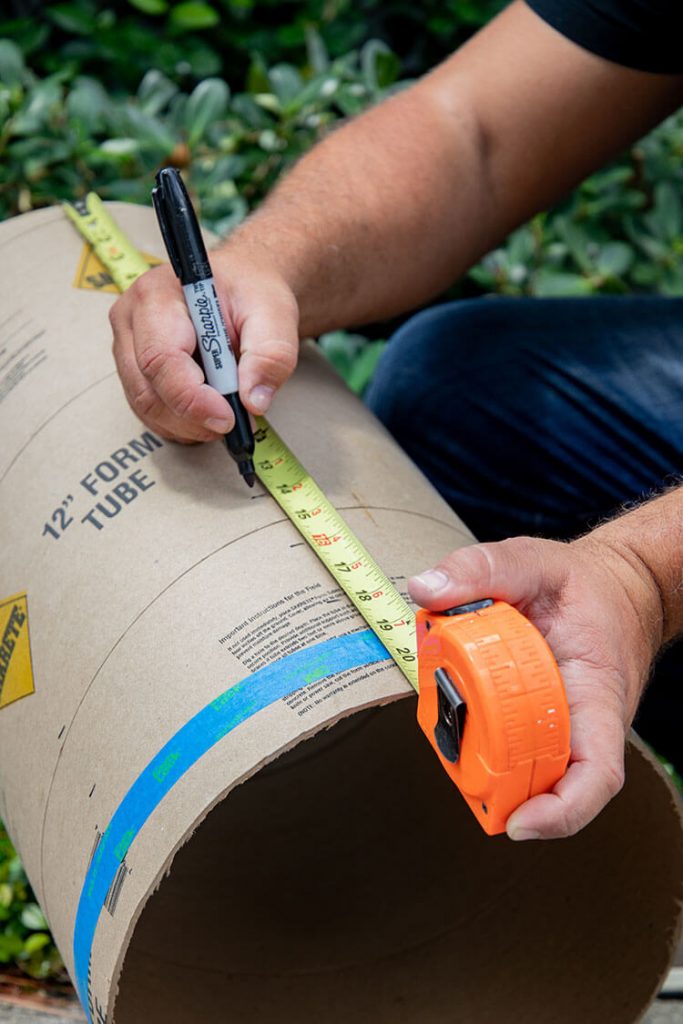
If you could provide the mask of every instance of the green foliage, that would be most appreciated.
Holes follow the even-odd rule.
[[[166,163],[182,167],[204,223],[221,234],[230,231],[267,193],[283,170],[343,116],[353,115],[397,87],[398,61],[380,40],[369,40],[359,51],[332,59],[318,33],[309,31],[306,68],[282,62],[269,66],[258,56],[248,66],[245,90],[233,94],[225,80],[211,75],[187,91],[156,68],[147,72],[133,95],[114,96],[95,78],[62,71],[42,78],[27,66],[17,45],[0,39],[0,218],[81,195],[92,189],[106,198],[148,203],[155,170]],[[470,277],[480,290],[511,295],[557,296],[644,291],[683,295],[683,203],[683,114],[674,115],[615,164],[591,176],[560,207],[537,216],[471,270]]]
[[[0,218],[96,190],[102,197],[148,203],[156,168],[170,164],[182,167],[204,222],[220,233],[228,231],[265,195],[285,167],[311,146],[327,127],[383,97],[393,85],[398,69],[394,56],[380,41],[370,40],[360,51],[332,60],[319,37],[309,32],[310,70],[306,73],[285,62],[268,67],[256,57],[248,70],[246,90],[233,95],[226,81],[213,75],[186,92],[158,69],[147,71],[133,96],[113,96],[94,78],[62,72],[41,78],[25,65],[21,52],[8,40],[0,41]]]
[[[32,977],[42,979],[61,973],[63,966],[61,959],[49,933],[48,925],[34,898],[22,866],[4,829],[0,823],[0,964],[15,964]]]
[[[669,296],[683,295],[683,112],[672,116],[616,163],[590,177],[557,209],[538,215],[531,223],[515,231],[501,248],[488,255],[470,274],[482,289],[512,295],[581,295],[638,291],[657,292]]]
[[[380,38],[399,56],[410,74],[419,73],[449,52],[502,6],[504,0],[427,0],[419,5],[400,0],[110,0],[104,4],[91,0],[60,0],[44,3],[40,20],[28,12],[37,5],[21,0],[12,3],[20,16],[3,22],[1,34],[17,43],[42,77],[68,67],[72,74],[95,74],[108,89],[132,91],[146,71],[153,66],[180,83],[215,75],[242,82],[253,54],[258,53],[269,65],[285,61],[303,67],[308,57],[307,42],[311,30],[318,34],[332,58],[342,56],[372,37]]]
[[[322,351],[351,389],[357,394],[362,395],[371,380],[386,343],[383,339],[370,341],[364,336],[343,331],[336,331],[320,336],[319,345]]]

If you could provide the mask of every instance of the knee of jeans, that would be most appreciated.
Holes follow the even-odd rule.
[[[473,339],[479,332],[482,313],[486,316],[489,300],[468,300],[449,303],[424,310],[409,319],[392,336],[381,358],[365,397],[366,403],[379,418],[389,426],[398,417],[405,420],[414,410],[423,413],[430,396],[440,391],[447,377],[455,387],[458,376],[454,369],[466,362],[472,365]]]

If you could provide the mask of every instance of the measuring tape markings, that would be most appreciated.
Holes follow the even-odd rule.
[[[383,572],[323,492],[269,424],[261,417],[257,422],[254,462],[259,478],[359,612],[379,637],[413,688],[417,690],[417,660],[414,615],[405,600]]]
[[[110,273],[116,286],[123,292],[139,277],[149,269],[149,265],[142,255],[130,242],[109,214],[98,196],[90,192],[85,199],[76,204],[63,203],[63,207],[66,214],[81,234],[92,246],[100,260]]]

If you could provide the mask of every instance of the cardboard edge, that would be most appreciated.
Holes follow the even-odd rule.
[[[683,801],[670,776],[656,756],[643,740],[631,729],[627,737],[627,746],[640,757],[643,763],[664,783],[669,796],[672,817],[678,820],[681,851],[683,856]],[[678,898],[678,913],[675,927],[668,937],[668,957],[665,965],[655,982],[648,999],[638,1019],[642,1021],[664,985],[674,963],[679,946],[683,940],[683,876],[681,882],[681,894]]]
[[[170,875],[173,863],[178,853],[191,839],[213,810],[223,802],[238,787],[254,777],[267,766],[276,763],[279,758],[322,733],[330,731],[343,721],[349,720],[357,714],[375,708],[381,708],[415,696],[412,690],[407,690],[369,701],[346,710],[300,734],[277,750],[263,757],[249,770],[216,795],[197,816],[190,827],[177,841],[157,872],[152,883],[131,916],[112,970],[112,977],[106,1014],[106,1020],[115,1020],[115,1008],[118,997],[124,963],[138,923],[151,898],[155,895],[164,879]]]

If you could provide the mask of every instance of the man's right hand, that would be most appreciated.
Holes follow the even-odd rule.
[[[114,335],[113,352],[127,399],[136,415],[149,427],[163,437],[187,443],[214,440],[231,430],[235,421],[227,401],[205,382],[203,371],[193,357],[197,343],[180,284],[168,264],[146,272],[116,302],[109,313]],[[255,415],[265,414],[277,389],[285,382],[296,366],[299,346],[298,307],[294,294],[281,276],[266,265],[235,257],[227,249],[210,254],[217,291],[235,354],[239,359],[240,394],[245,407]]]

